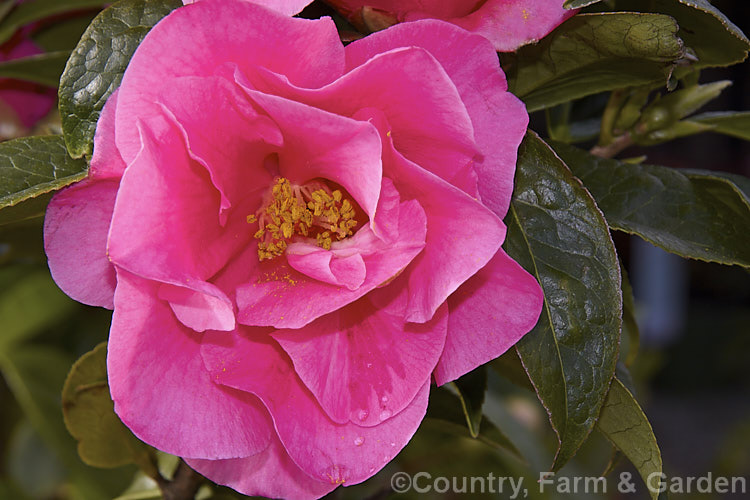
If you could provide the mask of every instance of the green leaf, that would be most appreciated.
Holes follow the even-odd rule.
[[[504,451],[523,461],[522,455],[510,439],[491,421],[483,416],[477,428],[481,428],[481,432],[475,436],[467,433],[467,416],[462,409],[463,405],[459,397],[444,388],[439,388],[431,391],[427,414],[427,418],[443,429],[466,437],[471,436],[495,449]]]
[[[57,87],[62,72],[70,52],[60,51],[30,56],[23,58],[0,62],[0,77],[5,78],[11,78],[35,82],[52,87]]]
[[[690,67],[697,68],[720,66],[727,66],[741,62],[746,58],[750,47],[750,42],[745,34],[722,13],[707,0],[625,0],[617,5],[628,10],[636,10],[642,12],[656,12],[669,15],[675,19],[680,27],[678,34],[695,53],[698,60]]]
[[[62,398],[64,421],[69,432],[78,442],[78,452],[83,462],[96,467],[111,468],[131,463],[140,464],[151,477],[157,477],[158,473],[149,447],[137,439],[119,419],[114,412],[114,404],[111,398],[107,380],[106,357],[106,343],[101,343],[91,351],[85,354],[73,365],[63,387]]]
[[[182,4],[180,0],[121,0],[106,9],[95,18],[72,53],[60,81],[59,106],[65,140],[71,155],[76,158],[91,154],[96,123],[106,100],[119,86],[124,72],[135,50],[152,27],[167,14]]]
[[[662,474],[662,458],[651,425],[635,399],[630,392],[616,377],[612,382],[611,388],[597,424],[597,429],[601,432],[632,462],[647,485],[649,485],[648,479],[651,474]],[[655,500],[659,497],[658,491],[650,491],[651,498]],[[655,486],[653,479],[650,485]]]
[[[58,14],[81,9],[96,7],[106,4],[107,2],[103,0],[30,0],[16,5],[5,17],[0,24],[0,44],[6,42],[19,28],[36,21]]]
[[[513,199],[506,221],[508,234],[505,246],[507,252],[539,281],[544,291],[545,301],[539,322],[515,347],[558,436],[559,448],[551,470],[556,471],[568,461],[586,439],[595,424],[615,370],[621,323],[622,300],[620,288],[620,267],[607,225],[593,199],[551,149],[533,133],[528,133],[520,148]]]
[[[750,111],[742,112],[737,112],[731,111],[729,112],[723,112],[705,113],[691,117],[690,121],[713,126],[712,131],[732,136],[749,141],[750,141]]]
[[[88,172],[85,161],[72,159],[68,154],[61,136],[43,136],[22,138],[0,143],[0,224],[3,224],[42,214],[49,197],[34,201],[35,198],[51,193],[84,178]]]
[[[627,350],[624,354],[624,362],[626,366],[631,366],[637,356],[640,344],[640,333],[635,314],[635,303],[632,288],[625,269],[621,267],[622,277],[623,311],[623,322],[622,326],[623,338],[623,343],[627,342]]]
[[[0,269],[0,281],[3,285],[0,291],[0,318],[2,318],[2,330],[0,330],[0,350],[4,350],[8,344],[26,339],[46,328],[57,323],[76,308],[77,304],[62,293],[52,280],[47,270],[38,270],[25,275],[9,284],[5,283],[4,276],[13,271],[6,269]]]
[[[591,192],[612,228],[637,235],[659,247],[681,256],[712,262],[750,267],[750,182],[747,178],[714,172],[684,171],[659,166],[629,164],[611,159],[603,159],[562,143],[553,143],[557,152]]]
[[[569,9],[575,9],[585,7],[592,4],[600,2],[602,0],[566,0],[563,5],[564,8]]]
[[[685,56],[682,41],[676,35],[678,27],[673,19],[665,15],[630,13],[580,14],[570,19],[537,44],[523,47],[513,54],[501,54],[502,65],[508,77],[510,90],[525,102],[529,111],[533,111],[592,94],[629,86],[666,83],[676,62]]]
[[[487,370],[486,366],[481,366],[457,379],[453,384],[457,391],[466,418],[466,422],[471,436],[475,438],[478,436],[483,415],[482,410],[483,405],[487,388]]]

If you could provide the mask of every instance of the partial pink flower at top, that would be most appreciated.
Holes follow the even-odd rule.
[[[381,27],[390,23],[432,18],[448,21],[470,31],[481,35],[491,41],[497,51],[504,52],[513,51],[523,45],[537,41],[545,36],[561,23],[576,13],[576,10],[566,10],[562,7],[564,0],[325,0],[356,24],[371,23]]]
[[[292,18],[244,0],[205,0],[175,10],[151,30],[133,56],[117,93],[108,99],[98,123],[89,177],[52,198],[45,221],[45,246],[53,278],[73,299],[114,309],[108,348],[108,377],[117,415],[138,437],[157,448],[182,457],[201,474],[246,494],[291,498],[317,498],[341,485],[356,484],[374,475],[406,445],[424,417],[431,381],[443,385],[505,352],[535,325],[544,300],[538,283],[502,250],[518,147],[529,120],[523,104],[509,92],[494,49],[486,39],[436,19],[401,24],[343,47],[333,21]]]
[[[32,127],[39,120],[48,114],[55,102],[55,90],[35,83],[6,78],[0,78],[0,112],[3,116],[1,121],[28,129]],[[28,32],[24,31],[17,34],[12,38],[0,46],[0,61],[6,61],[43,53],[41,49],[25,35]],[[2,136],[17,135],[13,133],[7,134],[3,131]]]
[[[312,3],[312,0],[244,0],[244,1],[266,7],[282,14],[292,16],[297,14],[303,10],[308,4]],[[211,1],[209,0],[182,0],[184,5],[192,4],[201,1]]]

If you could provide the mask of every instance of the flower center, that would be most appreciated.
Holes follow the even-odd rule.
[[[291,184],[287,178],[277,177],[262,206],[256,213],[246,217],[249,224],[258,223],[259,228],[253,236],[259,240],[258,249],[259,260],[273,259],[283,254],[289,243],[294,239],[314,239],[317,245],[327,250],[331,248],[332,243],[353,234],[353,228],[357,225],[355,207],[342,193],[339,189],[331,190],[324,182],[313,180],[301,186]]]

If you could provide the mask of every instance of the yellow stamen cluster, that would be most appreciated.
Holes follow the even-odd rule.
[[[258,222],[259,228],[254,237],[259,240],[258,253],[260,261],[281,256],[294,236],[315,238],[317,245],[329,250],[334,239],[338,241],[353,233],[352,229],[357,225],[355,210],[350,201],[344,198],[340,190],[331,190],[321,182],[314,181],[303,186],[292,186],[287,178],[278,178],[272,188],[270,198],[256,215],[250,215],[246,218],[248,223]]]

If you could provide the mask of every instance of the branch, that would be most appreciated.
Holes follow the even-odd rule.
[[[603,146],[594,146],[589,152],[593,155],[603,158],[612,158],[616,156],[621,152],[633,144],[633,141],[629,133],[627,133],[618,137],[612,142]]]
[[[159,487],[162,492],[164,500],[193,500],[198,490],[204,481],[203,477],[191,469],[184,461],[180,460],[178,467],[171,481],[161,478],[157,481]]]

